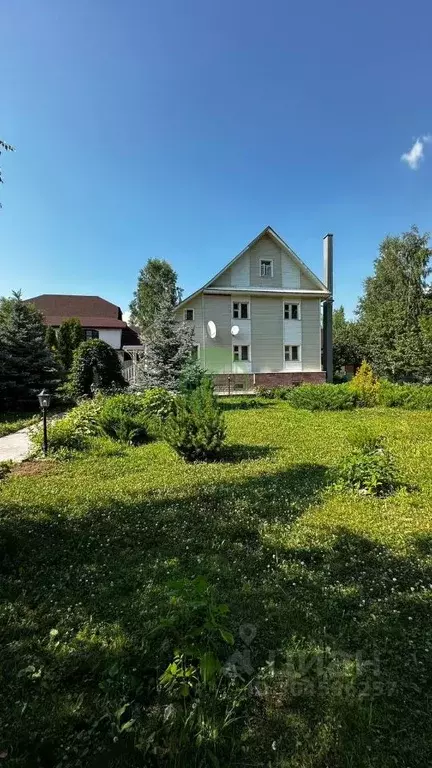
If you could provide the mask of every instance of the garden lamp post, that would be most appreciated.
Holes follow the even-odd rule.
[[[47,454],[48,447],[47,430],[47,409],[49,408],[51,400],[51,394],[45,389],[43,389],[38,396],[39,403],[42,411],[43,417],[43,452],[46,457]]]

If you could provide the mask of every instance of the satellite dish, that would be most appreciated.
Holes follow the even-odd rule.
[[[232,325],[231,332],[232,336],[236,336],[238,335],[240,330],[238,325],[234,325],[233,327]]]
[[[216,337],[216,333],[217,333],[215,324],[212,320],[207,323],[207,331],[210,338],[213,339]]]

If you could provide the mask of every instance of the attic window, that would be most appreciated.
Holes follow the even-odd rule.
[[[185,309],[184,312],[184,317],[185,321],[193,321],[194,319],[194,309]]]
[[[273,261],[271,260],[261,259],[260,262],[260,273],[261,277],[273,277]]]

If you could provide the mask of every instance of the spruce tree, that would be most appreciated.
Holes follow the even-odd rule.
[[[148,330],[146,341],[146,355],[139,365],[137,373],[137,385],[142,388],[161,387],[173,391],[178,390],[180,374],[185,363],[191,356],[193,345],[193,329],[185,324],[179,324],[175,316],[174,310],[169,296],[162,296],[159,310],[152,325]]]
[[[59,379],[58,369],[54,358],[46,342],[46,331],[41,313],[33,306],[24,302],[19,293],[14,293],[12,297],[0,299],[0,399],[3,407],[10,408],[37,406],[36,395],[45,387],[53,391],[57,386]]]
[[[203,461],[214,460],[220,456],[224,443],[226,432],[224,416],[214,392],[211,380],[207,376],[194,391],[186,395],[179,395],[176,399],[173,412],[167,419],[165,426],[164,434],[167,441],[179,455],[189,461]]]

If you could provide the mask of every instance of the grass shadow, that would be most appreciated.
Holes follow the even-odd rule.
[[[219,402],[220,406],[223,411],[239,410],[262,409],[268,408],[275,404],[273,402],[265,401],[252,397],[248,400],[246,396],[244,399],[232,400],[228,400],[224,398],[220,398]]]
[[[218,460],[219,461],[225,463],[240,463],[244,461],[259,460],[259,459],[268,458],[276,454],[279,449],[275,446],[246,444],[229,444],[224,446],[223,450]]]
[[[267,765],[276,748],[280,765],[346,768],[389,768],[399,764],[420,768],[431,763],[430,696],[432,661],[431,610],[424,591],[432,581],[432,566],[418,557],[402,557],[376,542],[342,527],[314,534],[307,547],[293,535],[299,518],[320,500],[328,481],[328,468],[320,464],[302,464],[239,481],[221,482],[183,494],[159,492],[130,498],[93,500],[84,512],[59,510],[54,497],[50,503],[14,503],[0,515],[0,598],[6,607],[0,632],[2,650],[0,719],[4,742],[12,747],[17,766],[58,765],[66,744],[86,756],[86,765],[97,765],[99,750],[108,766],[170,765],[163,754],[146,761],[137,745],[150,738],[146,723],[155,705],[158,674],[171,656],[174,642],[168,629],[154,631],[169,610],[169,582],[202,574],[216,588],[218,599],[230,605],[230,627],[235,637],[234,652],[247,660],[254,676],[272,660],[273,671],[250,700],[246,725],[237,722],[235,760],[220,754],[220,765]],[[132,739],[116,732],[115,712],[128,701],[138,708]],[[196,765],[194,743],[183,747],[177,765]],[[420,535],[415,541],[419,554],[430,554],[430,539]],[[244,641],[243,625],[253,625],[253,640]]]

